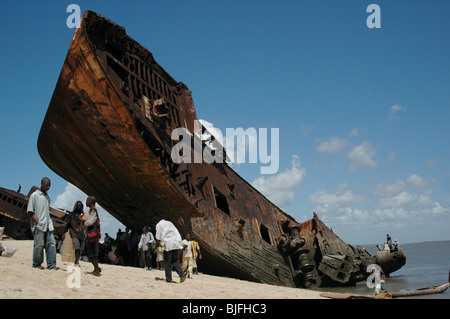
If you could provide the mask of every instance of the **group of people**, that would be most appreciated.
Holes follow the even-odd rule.
[[[398,241],[397,238],[393,244],[392,241],[392,240],[389,234],[387,234],[386,237],[386,241],[384,244],[383,250],[378,244],[377,247],[380,251],[386,251],[395,252],[399,250],[400,246]]]
[[[381,251],[397,252],[400,248],[400,246],[398,240],[396,239],[394,243],[393,243],[390,235],[388,233],[386,236],[386,242],[384,243],[384,247],[380,247],[380,245],[376,245],[376,247]]]
[[[151,231],[151,227],[147,226],[144,227],[137,246],[139,253],[140,267],[144,267],[150,270],[152,269],[152,261],[154,256],[158,269],[163,269],[164,266],[166,282],[173,282],[172,277],[172,270],[176,271],[180,278],[180,282],[184,282],[186,278],[192,278],[193,274],[198,273],[197,260],[202,258],[198,243],[192,239],[190,234],[186,234],[183,240],[175,225],[171,222],[154,216],[152,223],[155,228],[155,236]]]
[[[54,229],[53,221],[50,216],[50,204],[51,200],[48,191],[51,186],[51,182],[49,178],[45,177],[41,181],[41,187],[31,194],[28,204],[27,211],[30,216],[30,224],[32,233],[34,238],[33,249],[33,258],[32,267],[40,269],[45,269],[42,265],[44,258],[44,249],[46,255],[47,269],[60,269],[56,264],[56,241],[53,233]],[[81,254],[86,244],[87,253],[90,261],[94,267],[92,274],[96,276],[100,276],[101,270],[99,266],[98,256],[100,235],[100,219],[96,207],[96,199],[93,195],[86,198],[86,205],[89,209],[89,213],[82,212],[84,207],[82,201],[77,201],[74,207],[73,213],[69,215],[64,231],[69,230],[75,252],[75,265],[79,265],[79,259]]]
[[[80,257],[85,254],[94,267],[92,274],[99,277],[102,273],[98,262],[105,262],[113,264],[142,267],[151,270],[154,263],[158,269],[165,268],[165,282],[172,282],[172,268],[176,271],[180,278],[180,282],[184,282],[186,278],[192,278],[193,274],[198,273],[197,260],[202,258],[199,245],[190,234],[186,234],[183,240],[177,229],[172,222],[157,217],[153,218],[152,223],[155,228],[154,235],[150,226],[145,226],[140,235],[127,229],[123,232],[119,231],[115,240],[105,233],[104,243],[100,243],[101,234],[100,229],[100,218],[96,208],[96,199],[93,195],[86,198],[86,205],[90,212],[84,214],[84,204],[80,201],[76,202],[72,211],[67,215],[62,240],[68,233],[72,240],[72,244],[75,255],[75,266],[79,266]],[[50,213],[50,197],[48,193],[52,182],[45,176],[41,181],[41,187],[34,192],[30,197],[27,210],[31,218],[30,224],[34,239],[32,267],[43,269],[44,254],[45,250],[48,269],[59,269],[56,264],[56,241],[53,233],[54,228]]]
[[[137,267],[145,268],[151,270],[153,265],[155,262],[155,257],[152,253],[151,247],[155,248],[156,242],[150,226],[144,226],[141,233],[137,231],[131,231],[127,228],[123,231],[119,229],[114,240],[108,233],[105,233],[104,241],[100,246],[100,262],[117,265]]]
[[[164,262],[164,256],[165,244],[164,240],[158,241],[150,226],[144,226],[141,233],[134,231],[130,231],[127,227],[124,232],[119,229],[115,239],[111,237],[106,232],[103,243],[100,244],[100,253],[99,258],[100,262],[118,265],[130,266],[144,268],[148,270],[155,268],[159,270],[165,269]],[[192,238],[191,234],[186,234],[181,242],[182,249],[178,249],[176,259],[186,270],[187,274],[187,278],[192,278],[192,274],[198,274],[197,260],[202,258],[199,244]]]
[[[399,247],[399,243],[397,239],[396,238],[394,243],[392,243],[392,240],[389,234],[387,234],[387,239],[386,244],[388,249],[385,248],[385,250],[388,250],[392,252],[398,251]]]

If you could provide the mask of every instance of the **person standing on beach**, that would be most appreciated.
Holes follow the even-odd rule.
[[[85,244],[84,223],[82,219],[83,209],[84,207],[82,201],[77,201],[74,206],[73,210],[67,217],[66,221],[66,225],[63,231],[63,237],[68,230],[72,240],[72,245],[75,252],[75,260],[74,265],[79,267],[79,261],[81,253],[84,249]]]
[[[162,240],[164,243],[164,261],[166,282],[171,283],[172,281],[172,266],[180,277],[180,283],[184,282],[186,278],[186,275],[183,271],[178,261],[178,251],[184,247],[181,244],[182,241],[181,236],[176,228],[172,222],[161,219],[158,217],[153,217],[153,223],[156,227],[156,232],[157,248]],[[157,249],[155,249],[154,253],[157,253]]]
[[[151,247],[155,242],[153,235],[150,231],[150,227],[145,226],[143,229],[143,232],[140,238],[140,240],[138,244],[139,258],[139,267],[147,268],[147,270],[151,270],[152,269],[151,264],[152,250],[153,251]]]
[[[89,216],[87,220],[85,220],[86,238],[86,242],[88,255],[89,259],[94,267],[94,271],[91,273],[96,276],[100,276],[101,269],[99,268],[98,263],[99,241],[101,236],[100,229],[100,221],[97,210],[95,206],[97,201],[95,196],[89,196],[86,200],[86,205],[89,209]]]
[[[187,278],[191,278],[192,280],[193,270],[193,264],[192,245],[191,236],[189,233],[185,235],[185,239],[182,241],[183,251],[183,260],[182,258],[183,267],[185,270],[185,272],[187,268]]]
[[[202,259],[202,257],[199,244],[195,239],[193,236],[191,242],[192,243],[193,265],[193,272],[194,274],[198,274],[198,270],[197,259]]]
[[[56,244],[53,232],[54,228],[52,220],[50,216],[50,204],[51,200],[48,191],[51,186],[51,182],[49,178],[45,177],[41,181],[41,187],[31,194],[28,204],[27,211],[30,216],[30,226],[34,237],[33,256],[33,260],[32,267],[40,269],[45,269],[42,265],[44,258],[44,248],[46,252],[47,269],[60,269],[56,265]]]
[[[155,250],[157,252],[156,257],[157,268],[158,270],[162,270],[164,268],[163,263],[164,265],[164,259],[163,255],[164,251],[163,245],[164,247],[164,243],[161,241]]]

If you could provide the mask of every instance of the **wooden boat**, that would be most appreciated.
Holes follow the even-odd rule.
[[[86,11],[71,43],[38,138],[38,149],[41,157],[52,170],[87,194],[96,196],[100,205],[127,227],[140,230],[156,216],[172,221],[182,233],[191,233],[202,247],[202,271],[276,285],[299,287],[348,284],[365,278],[365,266],[375,260],[366,251],[346,244],[321,222],[317,216],[301,225],[270,201],[229,167],[226,161],[191,163],[173,161],[171,155],[177,141],[172,139],[172,134],[178,127],[187,130],[192,145],[200,145],[200,150],[193,147],[191,158],[213,152],[206,142],[201,140],[195,125],[197,117],[191,93],[186,85],[173,79],[154,59],[153,54],[127,35],[124,28],[94,12]]]
[[[418,289],[414,290],[409,290],[393,292],[389,293],[390,294],[392,298],[399,298],[424,295],[437,294],[442,293],[446,291],[450,285],[450,283],[447,283],[442,285],[436,286],[432,286]]]
[[[436,286],[431,286],[423,288],[412,290],[405,290],[393,292],[382,293],[375,295],[376,294],[368,295],[345,293],[326,292],[320,293],[320,296],[333,299],[382,299],[403,298],[407,297],[420,296],[434,294],[438,294],[442,293],[446,291],[450,285],[450,282],[445,284]]]
[[[389,299],[393,298],[389,295],[391,294],[384,293],[376,295],[369,295],[357,294],[345,293],[327,292],[323,292],[319,294],[322,297],[333,299]]]

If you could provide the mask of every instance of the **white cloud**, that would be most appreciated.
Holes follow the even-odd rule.
[[[400,179],[396,180],[393,184],[380,184],[375,191],[374,194],[378,196],[395,196],[406,190],[410,189],[419,188],[423,188],[431,185],[437,181],[433,179],[426,180],[420,176],[416,174],[412,174],[405,180]]]
[[[375,191],[375,195],[380,196],[393,196],[398,194],[403,191],[407,188],[407,185],[405,181],[398,179],[397,181],[392,184],[382,185],[378,185],[377,189]]]
[[[284,171],[278,174],[266,177],[262,176],[250,183],[259,191],[275,204],[281,207],[288,207],[295,198],[295,190],[298,189],[306,172],[304,168],[301,168],[301,163],[299,155],[292,155],[291,168]]]
[[[406,180],[398,179],[392,184],[381,184],[375,189],[374,196],[381,197],[379,201],[370,207],[370,212],[373,216],[375,223],[379,225],[393,225],[399,228],[404,228],[416,226],[424,227],[433,223],[439,224],[442,218],[432,219],[431,216],[442,217],[446,214],[450,214],[450,209],[443,208],[440,203],[434,201],[432,197],[434,191],[430,190],[420,191],[436,182],[436,179],[425,179],[416,174],[411,174]]]
[[[372,158],[376,155],[377,151],[371,142],[364,141],[358,145],[352,145],[347,138],[331,137],[327,139],[319,138],[316,139],[316,144],[315,148],[318,152],[334,154],[341,154],[345,152],[350,162],[349,167],[351,171],[355,171],[361,168],[371,168],[377,166],[377,162]],[[354,128],[350,131],[349,136],[357,136],[361,130],[357,128]]]
[[[316,150],[320,152],[331,153],[338,153],[344,149],[347,145],[348,143],[346,139],[344,139],[337,137],[332,137],[327,140],[324,140],[320,138],[319,138],[315,141],[319,143],[316,147]]]
[[[200,138],[203,140],[208,140],[211,138],[211,134],[221,145],[224,145],[224,138],[221,130],[217,128],[214,127],[213,123],[207,121],[202,119],[198,119],[202,126],[203,126],[207,129],[210,134],[209,135],[206,131],[205,134],[201,134]]]
[[[367,201],[369,198],[350,189],[346,182],[338,186],[334,194],[327,193],[326,190],[322,189],[309,196],[309,201],[318,205],[313,210],[318,213],[322,220],[333,227],[351,226],[349,227],[357,226],[359,227],[369,223],[371,216],[363,209],[353,208],[352,205]]]
[[[58,195],[52,206],[64,209],[71,212],[73,208],[76,201],[80,200],[83,204],[85,206],[84,211],[86,212],[87,210],[85,202],[88,196],[74,185],[68,183],[63,193]],[[125,227],[111,215],[98,204],[97,207],[101,222],[101,229],[102,233],[108,232],[113,238],[118,228],[124,229]]]
[[[348,153],[348,157],[350,161],[350,168],[353,172],[361,168],[371,168],[377,166],[377,162],[372,158],[376,155],[377,149],[369,142],[364,141],[362,144],[354,146]]]
[[[396,104],[391,106],[390,111],[388,116],[389,120],[394,119],[398,119],[398,117],[397,113],[402,111],[406,111],[407,109],[406,107],[402,107],[401,105]]]
[[[411,174],[407,180],[407,182],[408,186],[412,188],[423,188],[428,186],[434,183],[436,181],[434,180],[426,180],[419,176],[420,175],[413,174],[412,175]]]
[[[310,202],[321,205],[332,206],[332,207],[341,206],[356,202],[364,201],[366,198],[357,194],[357,193],[351,190],[345,182],[337,187],[336,193],[332,194],[327,193],[325,189],[322,189],[309,196]]]
[[[72,211],[74,205],[78,200],[82,201],[83,205],[85,205],[85,201],[88,196],[80,190],[75,186],[69,183],[68,183],[65,189],[64,193],[57,195],[56,199],[52,205],[53,206],[64,209],[68,211]]]
[[[346,226],[353,227],[357,226],[370,224],[372,218],[371,218],[370,214],[367,214],[367,211],[363,209],[356,209],[348,207],[338,209],[338,214],[335,220],[339,226]]]
[[[392,184],[379,185],[373,194],[360,194],[352,190],[345,183],[338,186],[334,194],[328,193],[322,189],[309,196],[309,201],[318,205],[313,209],[329,227],[351,229],[364,233],[368,231],[375,233],[383,233],[388,230],[394,230],[398,233],[408,234],[408,241],[422,240],[414,232],[418,229],[426,229],[428,233],[435,228],[446,228],[442,225],[449,225],[450,209],[444,207],[433,199],[433,191],[424,189],[434,183],[433,179],[425,179],[416,174],[411,174],[406,180],[398,180]]]
[[[374,216],[378,221],[382,221],[396,223],[421,225],[426,226],[422,223],[430,224],[432,221],[431,216],[450,214],[450,209],[443,208],[440,203],[436,202],[432,199],[432,190],[428,190],[421,194],[417,194],[404,191],[395,196],[382,198],[379,203],[373,207]]]
[[[257,163],[268,164],[270,165],[261,166],[260,170],[261,174],[273,174],[278,172],[279,164],[279,128],[270,128],[270,135],[268,128],[261,128],[257,129],[251,127],[246,129],[240,128],[226,128],[226,135],[224,135],[220,129],[214,127],[213,123],[203,120],[198,121],[207,129],[209,133],[202,134],[196,133],[202,140],[209,144],[211,148],[216,150],[224,148],[226,152],[226,160],[228,164]],[[208,141],[212,134],[221,145]]]
[[[201,140],[208,141],[205,143],[213,149],[217,148],[210,142],[211,134],[218,141],[225,150],[229,164],[239,164],[249,162],[255,163],[258,155],[258,147],[262,147],[258,143],[258,133],[256,129],[252,128],[246,129],[227,129],[226,135],[231,132],[231,136],[224,135],[220,129],[215,127],[213,123],[200,119],[199,122],[207,129],[210,134],[206,133],[201,135]],[[227,137],[232,139],[234,140],[227,140]]]

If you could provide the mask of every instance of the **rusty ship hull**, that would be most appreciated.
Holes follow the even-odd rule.
[[[32,239],[32,236],[30,228],[30,218],[27,213],[28,197],[18,191],[11,190],[0,187],[0,227],[5,227],[4,234],[14,239]]]
[[[34,191],[39,188],[34,185],[26,196],[19,191],[14,191],[0,187],[0,227],[5,227],[4,234],[16,240],[29,240],[34,238],[30,228],[30,217],[27,211],[29,198]],[[54,231],[55,234],[61,234],[65,224],[66,211],[50,206],[50,216],[52,219],[55,230]]]
[[[38,138],[38,151],[44,162],[59,175],[88,194],[96,196],[100,205],[122,223],[132,229],[141,229],[143,225],[149,225],[154,215],[170,220],[184,233],[191,232],[202,248],[202,271],[271,284],[294,287],[318,286],[329,281],[321,279],[334,275],[327,276],[319,270],[322,254],[317,245],[318,224],[321,232],[340,244],[353,257],[368,261],[374,258],[344,243],[315,216],[312,220],[300,225],[289,215],[282,211],[236,173],[225,163],[174,163],[170,155],[176,141],[171,139],[172,130],[182,127],[195,133],[194,121],[197,117],[191,93],[186,85],[173,79],[155,60],[150,52],[127,35],[124,28],[94,12],[86,11],[73,37]],[[199,137],[191,133],[192,143]],[[200,141],[203,150],[207,145]],[[356,272],[352,267],[353,280]],[[340,282],[331,278],[330,282]]]

